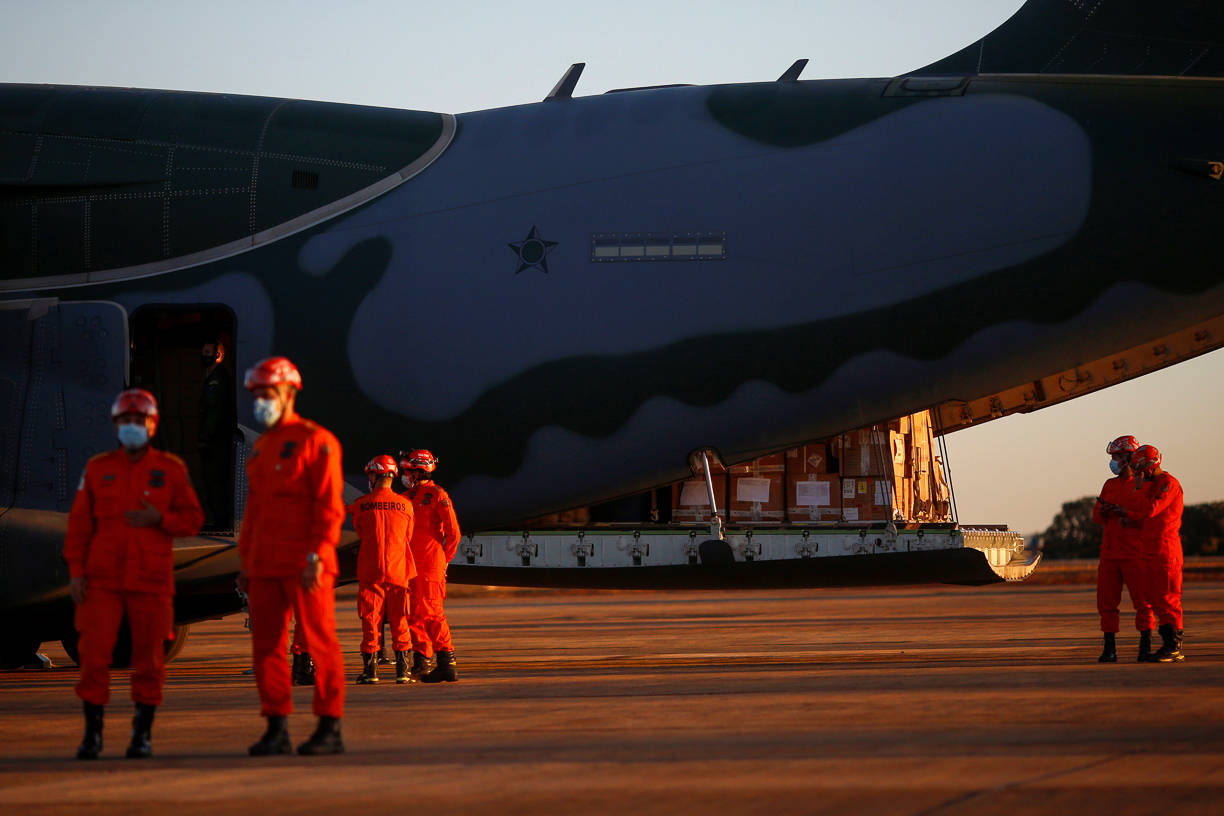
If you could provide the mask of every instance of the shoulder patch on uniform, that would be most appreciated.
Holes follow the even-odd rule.
[[[439,501],[440,506],[445,507],[450,507],[450,502],[448,497],[442,497]]]
[[[331,449],[330,445],[325,441],[320,447],[320,453],[324,456],[331,456]]]

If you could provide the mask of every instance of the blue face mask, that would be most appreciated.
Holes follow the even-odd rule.
[[[275,425],[281,417],[283,410],[280,401],[276,399],[265,399],[260,398],[254,400],[253,412],[257,421],[269,428]]]
[[[1115,475],[1120,475],[1123,468],[1123,465],[1116,460],[1111,459],[1109,466],[1111,471]]]
[[[118,440],[123,447],[130,450],[135,450],[145,446],[148,442],[149,438],[148,430],[145,424],[122,424],[117,427]]]

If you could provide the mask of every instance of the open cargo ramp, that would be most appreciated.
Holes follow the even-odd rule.
[[[1026,546],[1022,535],[999,528],[967,528],[946,524],[899,528],[890,525],[826,528],[776,528],[727,531],[723,540],[714,539],[706,530],[693,528],[540,530],[480,533],[464,537],[448,570],[448,581],[467,584],[620,589],[707,589],[789,587],[804,588],[941,583],[974,585],[1023,580],[1039,565],[1040,552]]]

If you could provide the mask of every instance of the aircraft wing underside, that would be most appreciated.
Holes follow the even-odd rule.
[[[1015,15],[989,34],[958,52],[912,73],[922,75],[1009,74],[1069,74],[1224,77],[1224,5],[1190,0],[1172,0],[1158,3],[1141,0],[1105,0],[1101,2],[1069,2],[1065,0],[1029,0]]]

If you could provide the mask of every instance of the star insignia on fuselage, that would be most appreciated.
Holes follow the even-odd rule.
[[[533,267],[539,267],[544,273],[548,274],[547,256],[558,243],[554,241],[546,241],[540,237],[537,227],[533,225],[527,237],[521,241],[507,243],[510,249],[518,255],[519,263],[516,274]]]

